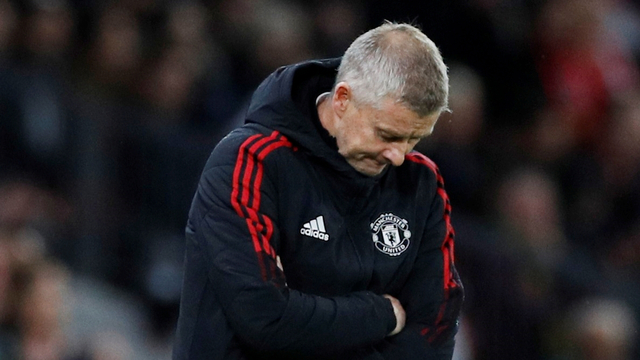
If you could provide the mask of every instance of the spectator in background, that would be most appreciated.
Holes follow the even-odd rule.
[[[469,228],[469,223],[459,227],[458,236],[463,242],[459,249],[461,266],[471,278],[470,282],[468,317],[476,330],[478,360],[491,359],[514,358],[535,360],[545,358],[552,353],[553,335],[550,330],[556,326],[558,320],[567,309],[568,304],[588,294],[607,291],[607,281],[603,279],[589,254],[574,246],[568,241],[564,230],[558,184],[548,173],[534,167],[524,166],[506,174],[495,191],[495,228],[489,231],[485,228]],[[485,327],[492,331],[481,331]]]
[[[69,89],[68,64],[64,61],[72,44],[74,19],[68,5],[63,1],[40,2],[36,1],[23,2],[23,14],[20,18],[14,65],[12,69],[13,80],[3,92],[9,99],[0,100],[9,105],[4,111],[3,118],[14,137],[10,137],[6,156],[12,159],[10,170],[31,176],[32,180],[40,182],[58,192],[65,190],[69,180],[66,176],[70,173],[69,153],[72,142],[71,133],[72,128],[69,110]]]
[[[16,115],[15,110],[15,100],[12,93],[15,89],[15,77],[11,55],[15,41],[15,32],[18,22],[18,18],[15,10],[12,4],[9,0],[0,0],[0,109],[3,114],[0,123],[0,178],[4,176],[8,172],[10,168],[15,166],[14,151],[14,143],[17,136],[17,121],[13,120]]]
[[[329,57],[337,57],[342,55],[343,51],[347,48],[351,41],[359,35],[360,29],[364,28],[365,18],[363,14],[365,11],[364,6],[358,2],[349,2],[336,0],[328,1],[317,2],[318,9],[312,11],[314,15],[314,23],[316,31],[314,38],[319,43],[317,51]]]
[[[12,282],[13,278],[13,269],[10,254],[10,247],[4,239],[5,235],[0,233],[0,359],[10,359],[14,358],[15,348],[15,342],[11,321],[11,317],[14,311],[13,306],[13,286]]]
[[[136,74],[140,69],[143,58],[143,36],[140,23],[135,14],[126,7],[113,4],[106,6],[93,14],[93,20],[87,27],[87,33],[84,38],[84,48],[77,61],[79,68],[78,73],[84,91],[91,91],[94,96],[114,98],[121,101],[132,95],[135,88]]]
[[[605,127],[608,119],[607,112],[611,102],[621,95],[638,88],[638,68],[631,51],[616,33],[605,27],[604,20],[610,0],[552,0],[545,3],[537,20],[536,30],[539,59],[539,71],[549,105],[558,115],[555,119],[559,128],[558,133],[564,136],[563,141],[579,148],[592,148]]]
[[[638,328],[637,317],[631,308],[623,301],[615,299],[592,297],[588,297],[576,304],[566,317],[568,322],[564,328],[566,332],[561,335],[565,340],[563,350],[558,352],[567,356],[558,356],[553,359],[588,360],[630,360],[638,358],[634,355],[634,347],[637,346]]]
[[[0,3],[0,64],[7,60],[6,58],[10,47],[11,47],[15,29],[17,24],[17,17],[12,3],[8,0],[2,0]]]
[[[41,232],[55,233],[47,224],[60,222],[56,217],[56,211],[64,212],[63,206],[58,207],[50,193],[30,185],[18,182],[0,184],[0,250],[2,254],[0,258],[2,298],[0,304],[0,353],[10,359],[63,359],[62,355],[67,351],[58,311],[64,299],[57,297],[65,291],[56,286],[58,270],[63,271],[64,267],[57,265],[49,267],[49,259],[45,258],[52,244]]]
[[[121,277],[120,271],[133,263],[131,253],[119,249],[126,248],[120,235],[135,215],[121,186],[126,182],[126,163],[120,164],[118,156],[122,148],[126,148],[129,125],[136,122],[136,113],[132,107],[139,71],[142,66],[144,42],[140,21],[132,11],[123,4],[103,4],[84,14],[90,21],[82,25],[83,35],[78,43],[78,53],[73,57],[74,71],[73,114],[75,121],[76,146],[72,155],[74,180],[70,195],[74,205],[73,250],[68,260],[77,270],[122,286],[118,281]]]
[[[19,358],[25,360],[62,360],[71,359],[71,354],[65,334],[65,328],[69,321],[69,304],[67,283],[68,275],[66,270],[63,266],[47,261],[37,261],[24,270],[23,278],[25,283],[17,301],[17,325],[19,337]]]
[[[567,206],[567,229],[571,234],[572,240],[599,256],[608,253],[612,250],[612,238],[616,244],[618,238],[627,237],[640,219],[640,162],[637,138],[640,133],[640,117],[637,104],[639,98],[637,93],[631,93],[611,104],[607,126],[601,132],[593,150],[570,153],[557,169]]]
[[[94,288],[83,285],[78,276],[49,252],[51,241],[42,234],[50,235],[56,233],[43,225],[52,222],[58,224],[64,222],[56,217],[64,213],[64,207],[54,201],[47,192],[26,184],[14,182],[0,185],[0,267],[0,355],[3,360],[30,360],[55,359],[96,360],[122,353],[122,359],[141,359],[140,354],[150,353],[149,358],[159,354],[150,347],[141,346],[131,334],[124,331],[127,327],[115,326],[110,322],[117,321],[118,317],[129,317],[132,322],[137,320],[131,316],[137,314],[121,304],[122,300],[98,291]],[[82,314],[86,306],[90,314]],[[126,340],[121,339],[126,332],[128,336]],[[116,335],[106,336],[106,331]]]
[[[297,62],[314,57],[311,35],[313,22],[310,15],[300,3],[277,0],[261,0],[257,1],[235,0],[230,0],[219,3],[221,30],[230,36],[221,40],[232,56],[240,61],[232,64],[235,76],[243,93],[248,96],[257,85],[259,81],[279,66]]]

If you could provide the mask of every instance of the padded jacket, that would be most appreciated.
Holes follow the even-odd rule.
[[[183,288],[173,356],[174,360],[225,359],[451,359],[464,289],[454,266],[454,230],[450,224],[451,206],[438,168],[430,159],[416,152],[409,153],[401,167],[388,166],[379,176],[371,177],[360,174],[338,153],[336,144],[319,122],[315,102],[318,95],[332,88],[340,58],[306,62],[278,69],[257,88],[247,112],[245,124],[229,134],[216,146],[204,168],[191,208],[187,225]],[[396,336],[386,336],[394,329],[396,322],[391,303],[382,294],[389,294],[399,299],[406,311],[406,327]]]

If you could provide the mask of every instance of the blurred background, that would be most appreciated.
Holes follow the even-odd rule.
[[[640,0],[433,0],[429,1],[157,0],[0,0],[0,359],[67,360],[169,359],[180,293],[183,252],[183,233],[190,202],[204,162],[219,139],[239,124],[253,88],[276,67],[307,59],[339,56],[356,36],[386,20],[415,23],[438,44],[451,71],[451,113],[442,116],[433,135],[418,147],[440,165],[453,208],[452,220],[456,231],[456,262],[467,291],[455,360],[640,360]]]

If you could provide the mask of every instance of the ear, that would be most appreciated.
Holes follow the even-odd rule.
[[[332,99],[332,106],[336,114],[340,117],[345,113],[349,105],[352,100],[352,92],[350,86],[345,82],[340,82],[335,86],[334,93]]]

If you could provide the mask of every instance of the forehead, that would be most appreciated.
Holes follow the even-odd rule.
[[[426,136],[431,133],[440,114],[436,113],[421,117],[416,113],[405,106],[390,99],[385,99],[375,108],[370,108],[372,125],[382,130],[393,132],[398,135],[411,136]]]

